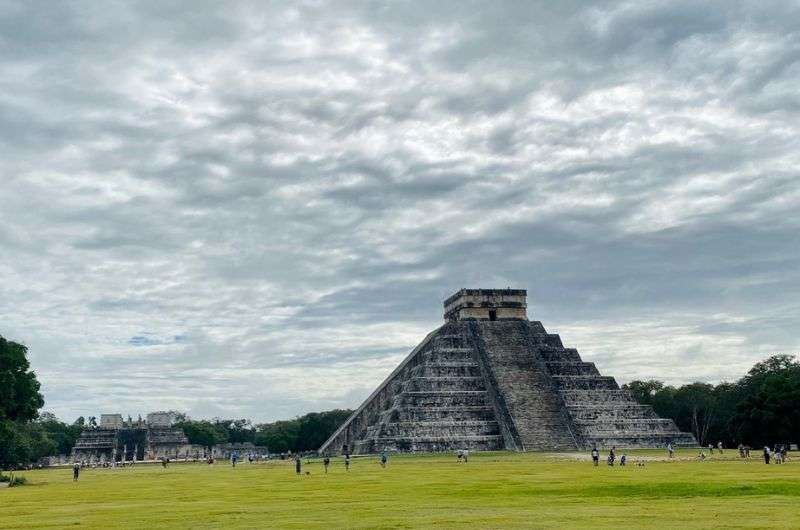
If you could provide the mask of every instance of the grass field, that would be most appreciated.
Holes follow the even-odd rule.
[[[326,477],[318,460],[305,464],[302,476],[296,476],[291,462],[231,465],[173,464],[167,469],[151,465],[134,468],[83,470],[79,483],[72,483],[70,468],[25,472],[29,486],[0,489],[0,528],[87,528],[110,529],[137,528],[420,528],[425,527],[488,528],[643,528],[800,528],[800,454],[784,465],[764,465],[762,460],[742,461],[731,451],[702,462],[690,458],[696,452],[685,450],[677,461],[663,461],[661,451],[630,451],[628,467],[593,467],[579,455],[498,453],[472,454],[468,464],[457,464],[453,455],[393,456],[384,470],[374,458],[356,458],[347,474],[340,459],[334,460]],[[644,468],[634,465],[640,459],[648,459]]]

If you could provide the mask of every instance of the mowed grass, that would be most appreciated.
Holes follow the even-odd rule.
[[[324,474],[320,460],[304,463],[302,476],[296,476],[290,460],[233,467],[224,461],[210,467],[204,464],[171,464],[167,470],[150,464],[132,468],[83,470],[79,483],[72,483],[70,468],[24,472],[31,485],[0,490],[0,528],[87,528],[110,529],[143,528],[422,528],[441,527],[464,528],[618,528],[800,528],[800,454],[784,465],[764,465],[761,460],[740,461],[733,450],[700,463],[692,457],[697,452],[684,450],[676,461],[647,461],[644,467],[635,466],[636,460],[663,456],[662,451],[631,451],[627,467],[594,466],[571,455],[500,453],[471,454],[469,464],[458,464],[454,455],[391,456],[387,469],[382,469],[375,457],[355,458],[347,474],[340,459],[333,459],[329,475]]]

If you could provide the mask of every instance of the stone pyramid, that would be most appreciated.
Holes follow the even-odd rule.
[[[662,447],[669,443],[678,446],[697,445],[693,435],[679,431],[672,420],[659,418],[650,406],[638,404],[627,390],[620,389],[613,377],[601,375],[593,363],[582,361],[576,349],[563,347],[559,334],[549,334],[540,322],[527,320],[526,290],[463,289],[444,301],[446,323],[425,338],[332,436],[319,450],[326,454],[341,452],[355,454],[392,450],[406,451],[479,450],[573,450],[593,447]]]

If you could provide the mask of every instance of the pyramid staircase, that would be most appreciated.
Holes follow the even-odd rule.
[[[353,448],[356,453],[374,452],[387,447],[416,451],[435,451],[468,448],[480,450],[496,450],[504,447],[487,389],[472,347],[455,325],[439,333],[418,353],[391,384],[397,390],[387,408],[379,413],[375,422],[367,427],[361,439],[355,443]]]

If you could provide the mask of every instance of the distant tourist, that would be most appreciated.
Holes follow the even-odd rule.
[[[593,447],[591,451],[591,456],[593,463],[593,464],[596,468],[599,464],[599,451],[596,445]]]
[[[624,466],[626,465],[626,461],[627,459],[625,454],[623,453],[620,458],[620,462],[619,464],[620,466]]]
[[[463,452],[463,459],[464,463],[466,463],[468,462],[469,454],[469,450],[467,449],[466,448]]]
[[[232,467],[236,467],[236,464],[238,460],[239,456],[237,451],[233,451],[231,455],[231,459]]]
[[[381,454],[380,461],[382,467],[385,468],[388,460],[388,456],[386,450],[383,450]]]
[[[713,455],[713,444],[709,443],[708,446],[709,454],[712,455]]]
[[[350,472],[349,471],[350,463],[350,456],[349,454],[345,454],[344,461],[346,471]]]
[[[326,456],[323,461],[323,462],[325,473],[326,474],[328,473],[328,469],[330,464],[330,458]]]
[[[740,458],[745,458],[745,454],[744,445],[740,443],[738,446],[738,450],[739,452]]]
[[[745,451],[745,457],[746,459],[750,459],[751,457],[750,452],[751,448],[749,445],[745,445],[744,449]]]
[[[722,454],[723,454],[723,445],[722,441],[718,441],[717,448],[719,453]]]
[[[770,464],[770,456],[771,458],[770,450],[768,446],[764,446],[763,453],[765,464]]]
[[[669,457],[669,458],[673,458],[674,454],[674,448],[672,443],[671,442],[667,444],[667,449]]]
[[[79,478],[80,470],[80,464],[76,462],[73,465],[73,482],[77,482]]]
[[[301,459],[299,454],[298,453],[295,457],[295,464],[296,474],[299,475],[301,474],[301,468],[302,464],[301,463]]]
[[[162,457],[162,466],[163,468],[167,468],[169,461],[170,460],[166,457]]]
[[[461,463],[463,458],[463,450],[458,450],[457,453],[457,459],[459,463]]]

